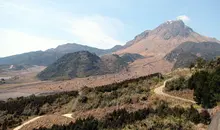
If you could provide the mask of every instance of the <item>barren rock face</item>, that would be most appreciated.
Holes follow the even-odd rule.
[[[202,42],[215,42],[220,43],[220,42],[213,38],[208,38],[210,37],[203,36],[195,32],[191,28],[184,24],[184,22],[180,20],[175,20],[177,21],[168,21],[160,25],[156,28],[155,29],[150,31],[148,30],[142,33],[137,36],[131,41],[128,42],[124,47],[124,49],[122,49],[116,52],[116,54],[131,53],[138,53],[146,56],[151,55],[159,57],[163,57],[174,49],[179,45],[184,42],[193,42],[197,43]]]
[[[172,38],[174,38],[178,36],[185,38],[188,37],[192,32],[193,34],[193,30],[184,24],[183,21],[179,20],[175,21],[168,21],[164,23],[155,29],[149,34],[153,35],[157,35],[164,39],[164,40],[168,40]]]
[[[140,34],[136,36],[135,37],[134,39],[126,43],[127,44],[123,47],[125,48],[130,46],[137,42],[140,42],[138,41],[142,40],[148,36],[150,31],[152,30],[147,30],[145,31]]]

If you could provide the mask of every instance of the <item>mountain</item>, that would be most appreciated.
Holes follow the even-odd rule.
[[[135,54],[139,54],[146,57],[151,57],[151,61],[157,61],[166,60],[165,56],[166,56],[170,53],[176,48],[183,43],[188,42],[197,43],[208,43],[212,44],[215,43],[219,44],[220,42],[213,38],[208,37],[201,35],[196,32],[191,28],[184,24],[184,22],[180,20],[175,20],[169,21],[163,23],[154,29],[152,30],[147,30],[134,37],[134,39],[128,42],[123,46],[117,45],[110,49],[105,50],[77,44],[73,43],[74,44],[70,44],[61,45],[56,48],[43,51],[39,51],[26,53],[7,57],[3,58],[0,58],[0,64],[23,64],[38,65],[42,65],[46,66],[51,64],[64,55],[68,53],[71,53],[79,51],[88,51],[97,55],[100,56],[113,53],[121,56],[127,53]],[[191,54],[186,54],[180,53],[181,58],[188,57],[187,61]],[[197,57],[193,56],[192,60]],[[201,44],[201,48],[204,48],[202,44]]]
[[[138,59],[144,59],[145,57],[139,54],[126,53],[120,57],[126,62],[133,62]]]
[[[123,48],[125,48],[129,47],[135,43],[138,42],[143,39],[147,37],[150,31],[151,30],[147,30],[145,31],[140,34],[139,34],[136,36],[135,37],[133,40],[129,41],[125,44]]]
[[[192,42],[185,42],[181,44],[165,56],[165,59],[171,62],[174,62],[174,68],[187,67],[189,67],[190,64],[195,62],[198,57],[201,57],[206,60],[211,60],[216,57],[219,56],[220,56],[220,44],[216,42],[198,42],[200,43]]]
[[[122,48],[122,46],[118,45],[110,49],[100,49],[83,45],[78,44],[74,43],[69,43],[67,44],[61,45],[56,48],[52,49],[49,49],[45,51],[38,51],[25,53],[11,56],[2,58],[0,58],[0,64],[24,64],[37,65],[41,65],[46,66],[53,63],[54,62],[65,54],[80,51],[88,51],[95,54],[100,55],[108,54],[118,50]]]
[[[127,43],[124,48],[116,52],[116,54],[131,53],[137,53],[145,56],[147,55],[151,55],[161,57],[163,57],[179,45],[184,42],[189,42],[187,41],[199,43],[200,42],[215,42],[220,43],[216,39],[203,36],[197,33],[191,28],[184,24],[184,22],[180,20],[176,20],[172,21],[168,21],[160,25],[154,29],[152,30],[147,30],[137,36],[132,40]]]
[[[99,75],[118,72],[124,68],[128,65],[125,61],[121,60],[123,59],[117,55],[107,55],[100,57],[93,53],[91,53],[87,51],[78,51],[80,52],[70,53],[66,54],[55,62],[47,67],[45,70],[38,74],[38,78],[42,80],[46,80],[60,78],[66,78],[85,77],[95,75]]]
[[[103,72],[108,73],[113,73],[118,72],[124,68],[129,64],[125,61],[119,56],[115,54],[111,54],[113,55],[105,55],[101,57],[101,59],[103,62],[103,63],[107,70],[103,70]]]

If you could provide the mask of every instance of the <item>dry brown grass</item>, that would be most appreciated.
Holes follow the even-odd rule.
[[[186,77],[191,76],[192,73],[189,68],[181,68],[177,69],[171,72],[166,74],[167,76],[174,77],[172,76],[181,77]]]
[[[22,86],[33,85],[39,83],[41,83],[41,81],[36,78],[36,75],[41,71],[46,68],[42,66],[38,66],[40,67],[36,67],[28,68],[27,70],[7,71],[0,73],[0,77],[11,77],[11,79],[7,80],[6,79],[6,84],[0,85],[0,89],[13,88],[17,88],[18,86]]]
[[[166,93],[173,96],[180,97],[185,99],[194,100],[193,97],[193,90],[185,89],[187,90],[181,90],[177,91],[177,90],[167,92],[169,91],[164,92]]]
[[[171,106],[176,106],[189,107],[193,104],[192,103],[181,101],[183,100],[179,100],[163,96],[154,94],[155,95],[151,95],[148,100],[148,105],[151,106],[155,105],[156,102],[160,100],[165,100],[163,101],[169,102],[167,103]]]
[[[110,113],[114,111],[114,110],[121,109],[125,108],[126,110],[131,111],[135,111],[139,109],[147,108],[148,106],[147,107],[147,102],[140,102],[142,103],[126,104],[119,106],[106,107],[102,108],[93,109],[85,111],[78,111],[74,112],[72,116],[74,117],[72,118],[84,118],[89,116],[93,116],[98,119],[100,119],[108,113]]]
[[[49,128],[52,127],[53,124],[61,125],[70,123],[71,121],[73,122],[78,118],[85,118],[90,116],[94,116],[96,118],[100,119],[106,115],[108,113],[110,113],[114,111],[114,110],[121,109],[125,108],[126,110],[131,111],[135,111],[139,109],[142,109],[147,107],[147,104],[145,103],[137,103],[135,104],[127,104],[120,106],[116,106],[101,108],[94,109],[86,111],[77,111],[72,114],[73,119],[68,118],[60,115],[46,115],[40,118],[35,121],[28,124],[21,128],[20,130],[31,130],[34,128],[45,127]]]

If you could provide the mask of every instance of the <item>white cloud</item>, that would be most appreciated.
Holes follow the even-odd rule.
[[[1,52],[1,56],[7,56],[15,54],[23,53],[25,52],[41,50],[45,50],[52,47],[57,47],[55,46],[68,42],[63,40],[58,40],[35,36],[25,33],[14,30],[10,30],[0,29],[0,34]]]
[[[1,48],[0,57],[5,56],[32,51],[43,50],[51,48],[68,42],[72,43],[85,44],[89,46],[101,48],[108,48],[112,47],[117,44],[124,44],[117,39],[120,35],[124,28],[124,25],[119,19],[99,15],[95,15],[83,17],[78,14],[73,14],[70,12],[64,12],[61,10],[46,5],[42,6],[33,1],[16,1],[6,1],[0,2],[0,17],[3,19],[0,22],[0,40]],[[10,21],[15,21],[14,23]]]
[[[184,15],[181,15],[179,16],[175,19],[180,20],[181,20],[186,23],[190,21],[190,18],[188,16]]]
[[[81,43],[92,46],[102,48],[110,48],[117,44],[117,45],[121,45],[124,44],[120,41],[114,38],[115,36],[116,38],[119,33],[121,29],[122,30],[124,25],[120,20],[113,18],[98,15],[94,15],[96,16],[85,17],[74,19],[70,21],[70,22],[72,26],[71,30],[70,30],[74,36],[78,38],[80,43]]]

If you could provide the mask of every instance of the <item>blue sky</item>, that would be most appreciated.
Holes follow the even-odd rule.
[[[59,45],[67,43],[77,43],[105,49],[112,47],[117,44],[124,44],[138,34],[144,31],[144,30],[153,29],[162,23],[168,20],[174,20],[178,17],[184,20],[186,24],[193,28],[197,32],[204,35],[220,39],[220,0],[186,0],[182,1],[170,0],[0,0],[0,42],[1,46],[0,57],[26,52],[40,50],[45,50],[49,48],[53,48]]]

